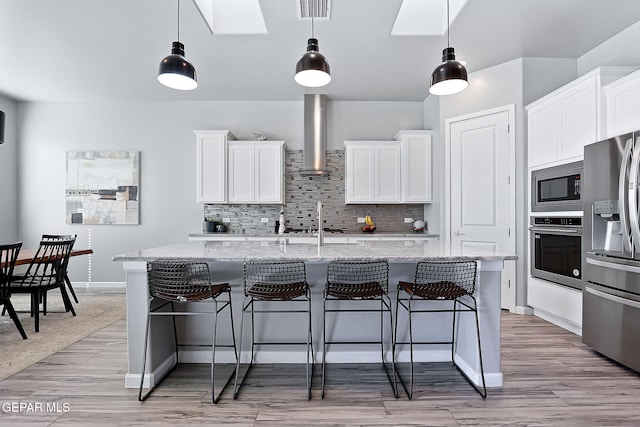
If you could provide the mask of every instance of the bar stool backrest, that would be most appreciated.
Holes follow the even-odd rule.
[[[10,296],[10,290],[8,285],[12,277],[15,264],[20,250],[22,246],[22,241],[10,244],[0,245],[0,301],[7,300]]]
[[[28,268],[22,284],[28,284],[51,285],[63,283],[64,277],[72,248],[75,242],[75,238],[69,239],[47,240],[42,240],[39,245],[38,249],[31,262]]]
[[[334,261],[329,263],[327,269],[327,286],[330,287],[335,284],[344,285],[352,285],[356,288],[358,285],[377,284],[384,290],[385,294],[388,293],[388,280],[389,270],[387,261],[382,260],[380,261]]]
[[[196,262],[180,260],[165,260],[161,261],[155,261],[147,263],[147,277],[150,296],[174,302],[194,302],[203,300],[212,297],[210,275],[208,264],[201,262]]]
[[[303,261],[287,261],[253,261],[244,263],[244,291],[246,296],[249,290],[259,288],[261,293],[266,296],[270,291],[284,295],[288,293],[295,294],[306,292],[307,287],[306,276],[306,268]]]
[[[477,272],[477,265],[476,261],[426,261],[417,263],[415,278],[415,285],[423,289],[428,289],[428,295],[434,295],[440,299],[454,299],[462,294],[473,295],[475,291]]]

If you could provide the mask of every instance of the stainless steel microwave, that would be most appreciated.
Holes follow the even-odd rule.
[[[583,211],[582,189],[581,189],[583,169],[583,162],[579,161],[570,163],[532,171],[531,182],[531,209],[534,212],[567,211]]]

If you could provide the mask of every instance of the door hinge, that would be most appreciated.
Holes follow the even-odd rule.
[[[510,124],[508,124],[507,127],[507,132],[510,133]]]
[[[508,176],[508,183],[510,186],[511,182],[511,178],[512,177]]]
[[[508,231],[508,236],[511,236],[511,230],[509,226]]]
[[[511,286],[511,280],[508,280],[508,288],[512,287]]]

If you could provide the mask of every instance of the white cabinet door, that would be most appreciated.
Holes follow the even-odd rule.
[[[598,81],[595,75],[581,82],[563,95],[558,101],[560,105],[561,133],[558,142],[557,152],[558,160],[562,160],[582,156],[584,146],[597,141],[599,124],[598,109],[598,92],[597,87]]]
[[[400,145],[395,143],[381,143],[374,146],[375,165],[374,174],[374,201],[381,203],[399,203],[401,200],[401,175],[400,171],[401,149]]]
[[[371,144],[347,144],[345,148],[345,203],[368,203],[374,201],[374,162],[375,157],[374,146]]]
[[[606,116],[607,136],[611,137],[640,129],[640,71],[637,71],[615,81],[604,88],[606,103]]]
[[[226,178],[227,164],[226,160],[227,156],[226,149],[228,136],[230,135],[228,131],[195,131],[197,144],[196,151],[196,191],[197,189],[196,200],[199,203],[226,203]]]
[[[432,135],[426,131],[422,133],[412,134],[400,134],[395,138],[401,140],[401,166],[402,180],[401,184],[402,192],[402,203],[432,203],[432,160],[431,155]]]
[[[258,142],[246,141],[234,141],[228,145],[228,202],[233,203],[284,203],[284,141],[262,141]]]
[[[400,144],[395,141],[345,141],[345,203],[399,203],[401,199],[400,148]]]
[[[551,100],[538,105],[528,111],[528,159],[530,167],[552,162],[557,160],[557,147],[559,143],[560,131],[560,112],[559,105],[555,100]]]
[[[258,143],[255,145],[254,158],[254,169],[255,173],[254,188],[254,201],[261,203],[284,203],[284,173],[283,144],[272,144]]]
[[[248,203],[254,201],[254,183],[255,179],[254,148],[254,144],[250,142],[234,142],[228,146],[228,201],[231,203]]]

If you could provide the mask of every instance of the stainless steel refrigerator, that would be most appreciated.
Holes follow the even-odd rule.
[[[583,310],[582,341],[599,352],[633,369],[640,371],[640,230],[639,205],[640,194],[638,183],[640,176],[640,131],[587,145],[584,152],[583,194],[584,198],[583,246]]]

